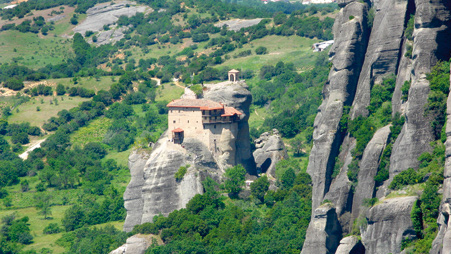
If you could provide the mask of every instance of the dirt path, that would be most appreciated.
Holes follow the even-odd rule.
[[[174,84],[179,87],[184,89],[187,88],[179,84],[179,81],[175,81]]]
[[[25,152],[19,155],[19,157],[23,159],[24,160],[28,158],[28,154],[32,151],[36,149],[41,147],[41,143],[43,143],[46,139],[47,138],[40,140],[39,140],[34,143],[31,143],[29,147],[27,148]]]

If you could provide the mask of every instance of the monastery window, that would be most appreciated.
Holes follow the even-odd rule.
[[[214,125],[215,130],[216,129],[216,125]]]
[[[189,123],[189,120],[186,122]]]
[[[174,120],[173,123],[176,123],[176,120]]]

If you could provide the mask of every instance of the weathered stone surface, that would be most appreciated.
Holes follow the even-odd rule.
[[[237,82],[223,82],[215,84],[208,84],[204,86],[208,89],[204,93],[204,98],[210,100],[216,101],[235,108],[242,112],[241,120],[238,124],[238,133],[235,142],[234,150],[235,154],[234,156],[237,164],[242,164],[250,174],[256,175],[254,159],[251,152],[249,139],[250,140],[248,119],[250,114],[249,110],[252,100],[252,95],[248,89],[248,85],[243,81]]]
[[[400,197],[383,200],[383,202],[369,209],[366,214],[367,224],[366,229],[365,227],[361,228],[362,241],[365,247],[367,254],[392,253],[395,254],[401,252],[401,241],[407,237],[412,239],[416,238],[410,215],[412,208],[418,198],[415,196],[411,196],[407,197]]]
[[[450,55],[449,41],[451,40],[451,35],[449,30],[451,19],[450,11],[451,7],[448,1],[432,0],[415,0],[416,7],[414,36],[412,82],[409,92],[408,100],[406,110],[406,123],[394,146],[390,162],[390,179],[400,172],[411,167],[416,168],[419,166],[417,158],[424,152],[432,150],[429,143],[434,139],[430,125],[431,119],[423,113],[427,101],[429,90],[429,83],[426,79],[426,73],[429,73],[432,67],[440,60],[448,59]]]
[[[275,177],[275,166],[278,161],[288,158],[288,155],[283,142],[277,130],[276,130],[271,133],[267,132],[263,133],[259,138],[254,141],[257,149],[254,151],[253,155],[255,159],[257,170],[257,172],[266,173],[274,177]]]
[[[226,25],[228,30],[237,31],[238,31],[242,28],[244,28],[252,26],[259,24],[262,19],[260,18],[258,18],[256,19],[245,20],[241,19],[236,19],[218,22],[218,23],[214,25],[221,28],[225,25]]]
[[[351,119],[361,115],[367,116],[368,112],[367,108],[370,103],[370,92],[373,85],[382,83],[383,78],[397,73],[404,30],[408,0],[387,0],[382,2],[376,11],[372,29],[366,52],[365,59],[360,75],[356,93],[351,113]]]
[[[365,249],[363,245],[359,239],[355,236],[344,237],[340,242],[340,244],[335,253],[336,254],[363,254],[365,253]]]
[[[138,234],[128,238],[125,244],[116,249],[109,253],[110,254],[144,254],[147,249],[148,248],[149,248],[152,243],[152,241],[153,237],[150,235],[146,235]]]
[[[129,157],[129,161],[128,165],[130,170],[131,179],[124,193],[124,206],[127,211],[127,215],[126,219],[124,223],[124,230],[128,232],[132,230],[134,225],[141,224],[141,218],[143,206],[142,194],[141,190],[145,182],[144,177],[144,167],[148,159],[148,153],[141,151],[132,151]]]
[[[332,204],[327,203],[314,210],[313,214],[312,219],[307,230],[307,234],[301,254],[309,254],[318,253],[331,254],[335,252],[340,242],[341,236],[341,228],[337,216],[335,209]]]
[[[347,174],[349,165],[352,161],[352,156],[351,151],[355,148],[356,140],[348,135],[345,138],[341,147],[342,151],[338,157],[343,163],[342,167],[339,174],[334,178],[328,192],[323,199],[331,201],[336,209],[336,212],[339,217],[351,208],[352,202],[351,181],[349,181]],[[340,217],[340,224],[348,224],[348,221],[341,221]],[[347,232],[349,229],[342,229]]]
[[[98,36],[100,39],[97,44],[103,44],[119,40],[123,37],[123,32],[125,28],[111,30],[109,31],[103,31],[103,28],[106,24],[107,26],[112,25],[118,20],[120,16],[125,16],[130,17],[134,15],[139,12],[143,12],[152,11],[148,7],[142,6],[137,6],[135,2],[124,1],[119,3],[111,5],[109,2],[104,4],[100,4],[93,7],[87,10],[87,17],[85,21],[84,21],[72,30],[76,33],[80,33],[84,35],[86,31],[90,31],[97,32],[102,31]]]
[[[377,173],[382,153],[386,146],[390,133],[390,124],[380,129],[376,132],[371,140],[366,147],[363,154],[362,159],[360,163],[360,168],[358,176],[358,184],[355,191],[354,196],[352,208],[352,212],[354,219],[357,218],[360,212],[360,207],[363,203],[364,199],[369,199],[375,197],[375,183],[374,178]]]
[[[124,33],[127,28],[128,27],[120,27],[118,28],[113,28],[107,31],[101,31],[98,35],[96,44],[98,45],[102,45],[115,42],[121,40],[123,37],[124,39]]]
[[[184,149],[180,146],[167,141],[167,137],[164,137],[158,141],[162,144],[154,149],[144,169],[144,175],[145,183],[142,189],[143,204],[142,223],[152,221],[155,215],[162,214],[166,216],[173,211],[185,207],[186,203],[196,194],[203,193],[200,174],[196,174],[202,166],[209,165],[216,165],[208,149],[199,141],[186,139],[184,143],[191,143],[195,146],[201,148],[202,153],[193,153]],[[188,164],[192,165],[188,170],[181,182],[177,182],[174,176],[180,167]]]
[[[404,40],[403,51],[402,49],[401,60],[398,69],[396,80],[396,84],[392,99],[392,109],[393,115],[397,113],[404,114],[406,102],[401,100],[402,94],[401,89],[405,82],[411,80],[412,60],[405,56],[406,50],[406,40]]]
[[[330,52],[332,59],[333,66],[329,75],[329,79],[323,90],[323,96],[324,98],[314,122],[314,131],[313,135],[314,143],[310,156],[307,172],[311,175],[313,183],[313,210],[318,207],[323,199],[324,195],[328,192],[331,181],[331,177],[336,156],[343,136],[338,132],[339,128],[339,122],[343,112],[343,105],[351,105],[354,96],[361,67],[363,63],[368,38],[367,31],[367,11],[364,4],[354,2],[347,5],[340,12],[335,19],[334,30],[335,41]],[[354,16],[354,19],[349,20],[349,16]]]

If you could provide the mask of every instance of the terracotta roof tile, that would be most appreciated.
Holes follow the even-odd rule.
[[[171,131],[177,133],[184,132],[184,130],[180,128],[178,128]]]
[[[232,116],[236,114],[237,115],[242,115],[242,113],[234,108],[232,107],[225,107],[224,110],[224,114],[221,115],[222,117],[227,116]]]

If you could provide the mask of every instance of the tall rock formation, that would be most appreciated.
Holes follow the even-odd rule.
[[[354,97],[359,75],[363,61],[368,39],[367,16],[367,9],[365,4],[354,2],[349,4],[341,10],[336,19],[334,27],[335,42],[331,50],[332,61],[333,65],[329,75],[329,79],[323,90],[323,101],[319,108],[314,124],[314,131],[313,135],[314,143],[310,156],[307,172],[311,175],[314,184],[313,189],[313,210],[317,208],[325,195],[329,189],[334,164],[343,136],[339,128],[339,124],[343,111],[343,107],[347,105],[351,105]]]
[[[255,170],[253,159],[250,149],[249,133],[247,120],[249,116],[249,108],[252,98],[245,82],[225,82],[213,85],[208,85],[204,97],[236,108],[243,114],[238,126],[238,133],[236,137],[225,130],[222,134],[218,144],[221,153],[215,155],[200,141],[194,138],[185,138],[181,145],[170,142],[169,131],[163,134],[151,151],[133,151],[129,158],[129,166],[132,178],[124,194],[125,206],[127,214],[123,229],[128,232],[132,230],[135,225],[153,221],[153,216],[161,214],[166,215],[177,209],[184,208],[188,202],[194,195],[203,193],[203,188],[201,183],[207,176],[219,181],[227,167],[242,163],[251,175]],[[187,172],[181,180],[177,181],[174,176],[181,166],[188,167]]]
[[[400,172],[411,167],[417,168],[419,164],[417,158],[424,152],[432,150],[429,144],[434,139],[430,123],[431,119],[424,114],[424,109],[429,93],[429,83],[426,79],[426,73],[430,72],[432,67],[440,60],[449,60],[451,47],[449,47],[451,18],[451,3],[448,1],[434,0],[415,0],[416,9],[413,52],[412,78],[406,109],[406,123],[394,146],[390,162],[390,179]]]
[[[430,142],[436,140],[431,127],[432,116],[424,114],[430,88],[426,75],[439,60],[448,60],[451,54],[451,2],[442,0],[374,0],[362,2],[353,0],[339,0],[338,4],[342,8],[335,21],[334,28],[335,43],[330,52],[332,63],[329,79],[323,90],[323,100],[314,123],[313,146],[310,156],[307,172],[311,175],[313,183],[313,211],[302,253],[332,253],[336,250],[342,252],[353,248],[355,240],[348,238],[340,244],[341,235],[331,236],[330,227],[323,227],[323,220],[336,226],[335,234],[348,234],[366,220],[368,227],[360,227],[362,242],[365,253],[401,253],[401,240],[406,237],[415,238],[410,215],[413,203],[417,200],[418,196],[395,198],[387,198],[389,184],[397,174],[409,168],[417,169],[420,165],[417,159],[422,153],[431,151]],[[383,79],[392,75],[396,76],[395,90],[391,98],[393,115],[399,111],[405,118],[405,123],[396,140],[391,141],[392,148],[389,161],[389,178],[380,186],[376,186],[374,178],[378,173],[382,154],[391,139],[390,125],[378,129],[368,143],[358,163],[357,181],[353,183],[349,180],[348,167],[353,159],[352,151],[357,140],[339,126],[344,110],[344,106],[351,106],[348,119],[352,120],[359,116],[367,117],[369,113],[367,108],[370,104],[372,86],[382,83]],[[448,227],[451,210],[451,185],[449,169],[451,164],[448,160],[450,155],[451,140],[446,141],[446,160],[443,189],[443,198],[438,222],[440,230],[430,253],[448,253],[446,248],[451,245],[451,231]],[[412,42],[406,39],[405,31],[410,15],[416,15]],[[402,98],[403,93],[401,89],[406,81],[410,82],[407,100]],[[377,196],[381,202],[369,209],[363,205],[368,205],[368,201]],[[327,201],[331,202],[326,213],[320,204]],[[447,124],[447,138],[451,137],[451,128]],[[332,177],[334,168],[341,170]],[[373,22],[373,27],[367,27],[367,21]]]

